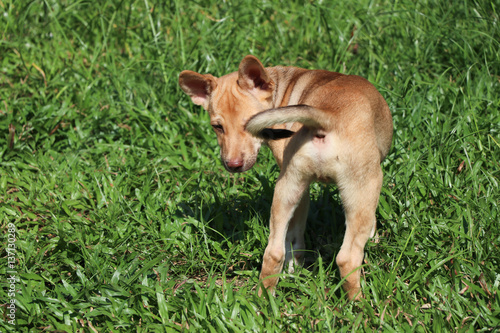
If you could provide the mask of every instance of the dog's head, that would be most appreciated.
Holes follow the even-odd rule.
[[[208,74],[201,74],[186,70],[180,73],[179,84],[185,93],[189,95],[194,103],[201,106],[209,112],[212,127],[216,133],[221,152],[221,159],[226,169],[231,172],[243,172],[249,170],[255,163],[262,141],[252,136],[244,127],[248,119],[257,113],[272,107],[272,102],[274,83],[265,68],[257,58],[249,55],[244,58],[240,64],[238,71],[218,78]]]

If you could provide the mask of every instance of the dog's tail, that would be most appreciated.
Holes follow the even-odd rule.
[[[273,140],[291,137],[295,132],[284,129],[272,129],[271,126],[284,123],[297,122],[302,123],[304,126],[315,129],[325,129],[329,127],[329,121],[324,112],[308,105],[296,105],[292,106],[289,106],[266,110],[251,117],[244,127],[254,136],[267,140]]]

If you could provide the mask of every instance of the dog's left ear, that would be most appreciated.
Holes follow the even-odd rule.
[[[247,55],[241,62],[239,66],[238,73],[238,84],[241,88],[259,93],[259,94],[263,92],[270,95],[272,92],[274,85],[274,83],[268,74],[266,70],[260,61],[255,57],[251,55]]]
[[[217,79],[210,74],[205,74],[203,75],[189,70],[185,70],[180,73],[179,78],[179,84],[183,91],[190,96],[194,104],[201,105],[206,110],[208,110],[209,100],[212,93],[217,87]]]

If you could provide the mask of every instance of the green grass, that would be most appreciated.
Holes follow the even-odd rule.
[[[362,1],[255,2],[250,0],[185,2],[181,1],[6,1],[0,1],[0,188],[0,221],[2,228],[0,330],[4,332],[64,331],[68,332],[243,331],[374,331],[463,332],[500,330],[500,190],[500,36],[498,0],[490,1]],[[306,237],[308,249],[307,265],[294,275],[283,274],[275,298],[258,298],[254,289],[267,240],[270,204],[278,169],[268,149],[263,149],[256,167],[243,175],[225,173],[218,156],[218,147],[206,114],[183,94],[177,85],[178,73],[185,68],[218,76],[235,70],[245,54],[254,54],[267,65],[291,65],[332,70],[367,77],[383,93],[393,113],[395,131],[391,153],[383,164],[385,179],[378,211],[379,241],[367,244],[363,284],[365,299],[357,303],[345,301],[335,260],[342,238],[344,218],[336,188],[314,183]],[[8,252],[8,223],[16,225],[15,326],[8,323]]]

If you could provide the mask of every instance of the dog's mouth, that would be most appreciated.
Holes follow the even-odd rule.
[[[225,147],[226,149],[221,148],[220,157],[225,169],[231,173],[240,173],[245,172],[249,170],[253,167],[256,162],[261,143],[259,139],[252,138],[253,143],[250,147],[249,145],[243,146],[239,146],[236,148],[233,146],[229,147]],[[236,150],[238,153],[233,152]]]

